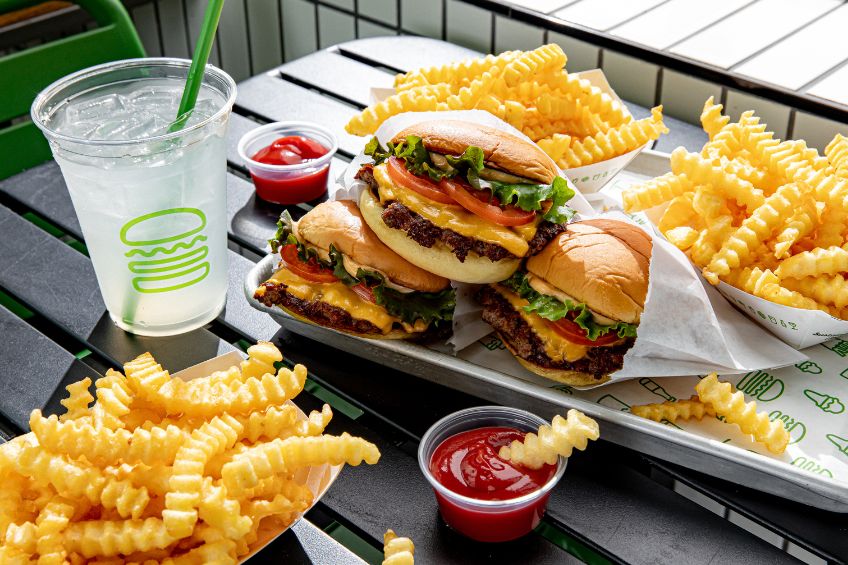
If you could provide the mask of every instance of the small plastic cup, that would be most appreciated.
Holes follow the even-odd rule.
[[[514,499],[504,500],[480,500],[455,493],[439,483],[430,471],[430,465],[433,454],[441,443],[448,438],[464,431],[486,427],[509,427],[528,432],[538,430],[539,426],[546,423],[542,418],[523,410],[497,406],[485,406],[466,409],[447,416],[435,423],[424,435],[419,445],[418,460],[422,472],[433,488],[442,517],[449,527],[472,539],[483,542],[503,542],[520,538],[534,529],[544,515],[551,489],[560,481],[566,469],[567,459],[559,457],[556,471],[549,481],[538,490]]]
[[[237,148],[239,155],[252,176],[259,198],[272,203],[289,205],[306,202],[317,199],[326,193],[331,160],[338,149],[337,139],[329,130],[314,123],[287,121],[273,123],[254,129],[242,136]],[[301,136],[313,139],[325,147],[328,151],[324,156],[301,164],[285,165],[270,165],[253,160],[252,156],[278,139],[286,136]]]

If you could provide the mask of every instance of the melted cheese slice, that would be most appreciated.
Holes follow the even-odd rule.
[[[457,205],[445,205],[428,199],[411,190],[395,185],[387,173],[387,166],[383,164],[374,168],[374,177],[378,184],[380,202],[397,201],[442,228],[453,230],[461,235],[501,246],[517,257],[524,257],[529,251],[528,243],[535,235],[541,216],[537,214],[533,222],[521,226],[509,227],[496,225],[472,213]]]
[[[269,282],[286,285],[286,291],[297,298],[307,301],[319,300],[347,311],[355,319],[366,320],[378,327],[384,334],[389,332],[396,321],[400,324],[400,320],[388,314],[384,308],[376,304],[364,300],[341,282],[327,283],[313,283],[298,276],[285,269],[281,269],[269,278]],[[406,324],[402,324],[410,331],[411,327]]]
[[[496,284],[494,288],[504,297],[529,325],[532,330],[543,342],[546,354],[555,362],[567,361],[573,362],[583,358],[586,354],[588,347],[572,343],[552,329],[544,319],[534,313],[524,311],[523,307],[528,305],[528,302],[512,292]]]

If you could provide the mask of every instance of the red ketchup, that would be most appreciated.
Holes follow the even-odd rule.
[[[526,433],[513,428],[501,427],[484,427],[459,433],[443,441],[436,449],[430,461],[430,471],[435,479],[449,490],[469,498],[485,501],[506,501],[503,508],[478,509],[459,504],[436,491],[442,516],[449,526],[478,541],[493,542],[506,541],[518,538],[536,527],[543,516],[549,494],[523,505],[510,505],[507,501],[538,491],[556,474],[557,465],[546,465],[537,470],[515,465],[500,458],[497,451],[514,440],[522,441]]]
[[[293,204],[310,201],[320,197],[326,192],[329,169],[329,164],[317,170],[311,171],[306,167],[307,172],[303,173],[298,171],[281,172],[251,171],[258,196],[264,200],[279,204]],[[305,165],[327,154],[329,149],[316,141],[307,137],[295,135],[280,138],[257,152],[251,158],[255,161],[269,165]]]

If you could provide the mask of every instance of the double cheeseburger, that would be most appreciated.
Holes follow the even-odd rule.
[[[540,252],[526,261],[526,269],[499,283],[482,287],[476,296],[484,308],[482,318],[498,332],[503,342],[523,366],[539,375],[574,386],[599,384],[607,380],[609,375],[622,367],[624,354],[632,346],[646,299],[652,243],[649,236],[640,229],[627,223],[613,220],[599,219],[572,223]]]
[[[274,252],[280,252],[281,260],[279,270],[256,290],[254,296],[266,305],[280,307],[295,318],[362,337],[394,339],[433,337],[450,329],[455,301],[455,294],[447,279],[426,271],[407,261],[383,244],[365,223],[355,203],[347,201],[333,201],[320,204],[294,223],[286,211],[281,216],[275,236],[270,242]]]
[[[505,279],[515,272],[523,258],[541,250],[549,240],[561,232],[573,213],[565,204],[575,194],[565,179],[559,176],[555,163],[538,147],[517,137],[493,128],[459,121],[430,121],[417,124],[401,131],[384,149],[374,137],[364,151],[375,160],[359,169],[356,177],[370,186],[361,193],[360,206],[364,220],[384,243],[410,262],[430,272],[465,283],[489,283]]]

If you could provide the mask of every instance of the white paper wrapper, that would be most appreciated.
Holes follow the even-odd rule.
[[[301,469],[296,473],[294,479],[297,483],[305,485],[311,490],[314,496],[312,507],[322,498],[342,470],[342,466],[333,466],[325,464]],[[242,355],[237,352],[233,351],[188,368],[172,375],[174,377],[189,380],[208,375],[215,371],[224,370],[240,363],[243,359]],[[240,559],[239,563],[244,563],[260,551],[289,528],[273,528],[261,526],[258,533],[258,539],[250,546],[251,552]],[[299,420],[306,420],[307,416],[298,407],[297,412]],[[297,516],[295,522],[302,517],[305,512]]]
[[[646,145],[630,152],[608,160],[581,167],[572,168],[564,171],[564,175],[585,194],[593,193],[598,191],[630,163],[637,154],[650,144]],[[626,108],[621,100],[609,84],[602,70],[594,69],[572,74],[580,78],[588,80],[592,85],[598,87],[603,92],[608,94]],[[371,104],[384,100],[397,92],[392,88],[371,88]],[[515,133],[514,127],[509,130]]]
[[[740,290],[721,281],[716,289],[729,301],[750,318],[774,334],[787,344],[797,349],[803,349],[835,337],[848,334],[848,321],[836,318],[822,311],[800,309],[774,303]],[[600,193],[606,200],[607,204],[621,208],[621,192],[633,184],[641,181],[637,177],[629,181],[620,178],[616,183],[607,187]],[[654,228],[661,215],[662,206],[630,216],[650,223]],[[675,248],[676,253],[687,260],[683,252]],[[709,284],[701,277],[705,285]]]
[[[649,292],[636,343],[626,355],[623,368],[611,376],[611,381],[651,376],[669,376],[706,373],[715,370],[728,373],[736,373],[797,363],[807,358],[766,333],[731,307],[712,288],[706,288],[686,257],[648,227],[645,231],[653,237],[654,252],[651,263]],[[453,322],[454,335],[449,342],[457,352],[477,342],[492,332],[491,327],[481,320],[481,309],[472,297],[476,286],[454,283],[457,293],[457,305]],[[452,119],[468,121],[494,127],[532,141],[510,125],[484,111],[464,111],[405,113],[390,118],[376,132],[377,137],[384,145],[397,133],[410,125],[436,119]],[[363,163],[371,160],[361,152],[346,170],[341,179],[341,184],[332,191],[330,198],[357,200],[365,184],[353,178]],[[568,204],[586,218],[596,213],[580,192]],[[632,221],[622,214],[615,214],[616,219]]]

